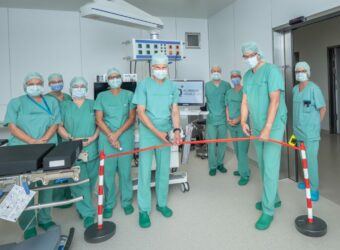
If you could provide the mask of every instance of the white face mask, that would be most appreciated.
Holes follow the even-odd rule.
[[[257,55],[254,56],[249,58],[245,60],[245,61],[248,66],[248,67],[252,68],[252,69],[256,67],[259,62],[257,56]]]
[[[71,94],[72,92],[72,97],[75,98],[81,99],[85,97],[86,95],[86,88],[72,88]]]
[[[34,97],[39,96],[43,93],[43,87],[40,85],[30,85],[32,86],[27,86],[26,89],[26,93],[30,96]]]
[[[156,70],[153,70],[153,74],[156,79],[160,80],[164,80],[168,75],[168,70],[166,69],[158,70],[154,69]]]
[[[212,80],[213,80],[217,81],[221,79],[222,77],[221,73],[217,72],[213,72],[211,75]]]
[[[296,80],[299,82],[303,82],[308,80],[308,78],[307,73],[303,72],[298,72],[300,73],[296,73]]]
[[[115,79],[108,80],[108,83],[110,87],[114,89],[116,88],[120,88],[122,84],[122,79],[120,78],[113,78]]]

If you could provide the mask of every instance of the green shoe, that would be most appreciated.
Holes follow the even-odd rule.
[[[24,234],[24,239],[26,240],[34,237],[37,236],[37,231],[35,227],[31,228],[25,231]]]
[[[151,222],[149,216],[147,212],[140,212],[139,215],[139,224],[141,228],[149,228],[151,226]]]
[[[260,201],[258,202],[257,202],[255,206],[257,210],[262,211],[262,202]],[[274,206],[276,208],[280,208],[282,204],[282,203],[283,202],[279,201],[275,203]]]
[[[103,216],[103,218],[107,219],[112,217],[113,213],[113,209],[104,209]]]
[[[156,208],[158,212],[159,211],[164,217],[168,218],[172,216],[173,214],[172,210],[166,206],[164,207],[159,207],[157,204]]]
[[[243,186],[247,185],[249,181],[249,177],[244,178],[242,177],[241,177],[238,183],[238,185]]]
[[[226,173],[227,171],[227,170],[224,166],[223,164],[220,165],[216,168],[222,173]]]
[[[271,223],[273,219],[273,216],[268,215],[263,213],[258,220],[255,225],[256,229],[261,230],[265,230],[269,228]]]
[[[83,222],[83,225],[85,229],[86,229],[92,225],[94,224],[94,218],[92,217],[86,217]]]
[[[50,228],[56,225],[53,221],[48,222],[43,224],[38,224],[39,226],[40,227],[44,230],[46,231]]]
[[[131,205],[129,205],[123,208],[124,210],[125,215],[129,215],[133,213],[134,211],[134,207]]]
[[[234,171],[233,174],[235,176],[240,176],[240,175],[239,171]]]
[[[216,169],[210,169],[209,174],[211,176],[215,176],[216,174]]]

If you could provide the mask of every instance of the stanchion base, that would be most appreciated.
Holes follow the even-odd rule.
[[[308,223],[308,216],[306,215],[301,215],[303,216],[298,216],[295,220],[295,225],[297,230],[301,233],[307,236],[314,237],[320,237],[324,236],[327,232],[327,226],[326,222],[321,219],[317,217],[313,216],[313,223]]]
[[[103,224],[103,228],[99,230],[98,228],[98,224],[97,223],[92,225],[85,230],[84,237],[86,242],[91,243],[100,243],[105,241],[113,237],[116,231],[116,227],[115,223],[107,221],[106,220]]]

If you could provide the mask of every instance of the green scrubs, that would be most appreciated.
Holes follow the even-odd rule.
[[[31,99],[26,95],[25,95],[12,99],[8,105],[4,123],[4,126],[7,126],[11,123],[33,138],[38,139],[44,136],[44,135],[51,126],[61,123],[59,105],[55,99],[47,96],[44,97],[48,107],[48,109],[43,102],[39,103],[45,110],[38,106],[38,103]],[[23,231],[29,229],[36,227],[35,211],[23,212],[19,219],[19,224]],[[38,210],[38,224],[45,224],[52,221],[51,214],[51,208],[46,208]],[[52,202],[52,190],[39,191],[38,203],[40,204],[48,203]],[[20,140],[12,135],[9,137],[9,146],[20,145],[26,145],[27,143]],[[47,143],[57,143],[57,136],[55,133]],[[32,188],[36,185],[42,185],[38,183],[31,186]],[[30,203],[31,206],[34,202],[33,200]],[[49,107],[50,113],[47,112]]]
[[[206,136],[208,140],[215,139],[227,139],[227,126],[225,110],[226,110],[225,101],[225,96],[227,92],[231,87],[229,83],[222,80],[217,87],[212,81],[206,83],[205,88],[205,94],[207,102],[207,106],[209,113],[207,119],[207,134]],[[209,143],[208,146],[208,160],[210,170],[215,169],[219,166],[223,165],[226,148],[226,143]]]
[[[131,154],[108,159],[105,159],[104,186],[104,192],[105,196],[104,207],[106,209],[113,209],[116,205],[116,190],[115,181],[117,170],[119,177],[119,182],[121,205],[124,208],[131,205],[133,196],[131,172],[131,164],[133,155]],[[114,95],[110,90],[100,93],[97,98],[95,104],[95,110],[103,112],[104,117],[103,118],[106,125],[108,126],[110,130],[114,132],[124,125],[128,119],[130,111],[136,107],[132,103],[133,93],[122,89],[118,95]],[[109,142],[106,135],[101,132],[99,138],[99,146],[100,150],[104,150],[106,156],[134,150],[134,127],[133,125],[125,131],[119,138],[119,140],[122,150],[122,152],[112,146]]]
[[[74,164],[80,167],[80,180],[89,179],[89,182],[76,186],[71,187],[71,192],[73,197],[83,196],[85,198],[81,201],[76,203],[76,207],[79,213],[83,218],[95,216],[96,210],[92,201],[92,196],[96,183],[98,175],[99,158],[98,157],[98,143],[97,140],[82,149],[82,153],[87,153],[88,157],[87,162],[78,161]],[[79,107],[72,101],[65,101],[61,103],[61,117],[63,125],[67,132],[75,138],[87,138],[93,136],[96,131],[96,124],[94,108],[94,101],[92,100],[85,99],[83,104]]]
[[[293,92],[293,130],[298,142],[304,142],[306,147],[306,153],[308,164],[308,170],[310,181],[312,191],[318,191],[319,186],[318,167],[318,153],[320,137],[320,109],[326,106],[324,98],[322,93],[319,87],[313,82],[309,82],[301,92],[298,85],[294,87]]]
[[[67,187],[63,188],[53,189],[53,201],[57,202],[59,201],[63,201],[71,198],[71,192],[70,187]],[[64,99],[65,100],[61,101],[55,96],[50,92],[51,93],[48,93],[44,96],[47,96],[55,98],[58,102],[60,104],[66,101],[72,101],[72,97],[69,95],[65,93],[63,93],[64,95]],[[63,141],[61,137],[58,134],[58,144],[62,142]],[[72,205],[65,205],[67,206],[60,206],[65,208],[70,206]],[[68,182],[67,180],[66,182]]]
[[[146,114],[157,130],[164,132],[170,132],[172,129],[172,106],[177,104],[179,96],[177,87],[172,81],[166,80],[161,84],[159,84],[151,78],[146,78],[138,84],[133,100],[134,104],[145,106]],[[163,207],[167,206],[167,201],[169,185],[170,156],[171,152],[171,147],[165,147],[163,148],[157,149],[140,153],[139,158],[138,187],[138,203],[140,211],[150,213],[151,209],[151,191],[150,187],[151,179],[151,171],[153,155],[155,155],[156,161],[156,189],[157,203],[159,207]],[[139,144],[140,148],[144,148],[162,144],[164,143],[141,122],[140,121],[139,128],[140,140]]]
[[[235,152],[238,162],[238,170],[241,177],[246,178],[250,176],[250,173],[248,161],[248,157],[249,141],[240,141],[233,143]],[[229,117],[231,120],[239,118],[241,114],[240,110],[242,101],[243,93],[242,88],[238,93],[235,89],[231,89],[227,92],[225,101],[227,107],[229,111]],[[240,124],[234,126],[228,125],[230,133],[233,138],[243,138],[247,136],[244,133]]]
[[[285,129],[285,126],[287,118],[287,110],[285,102],[285,92],[284,80],[281,72],[276,65],[266,63],[254,73],[251,69],[244,75],[244,93],[247,97],[252,132],[254,136],[259,136],[264,127],[267,120],[267,115],[270,102],[270,94],[275,91],[280,91],[280,101],[276,116],[271,130],[270,137],[272,139],[282,141]],[[263,183],[262,205],[264,214],[272,216],[274,213],[274,203],[280,200],[278,193],[278,184],[280,168],[281,152],[281,147],[280,145],[268,142],[254,141],[257,156],[258,164]]]

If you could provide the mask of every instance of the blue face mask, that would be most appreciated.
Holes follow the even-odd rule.
[[[60,92],[63,88],[64,84],[63,86],[63,83],[55,83],[50,85],[52,91],[56,92]]]
[[[231,81],[234,86],[236,86],[240,84],[241,82],[241,78],[237,77],[238,78],[232,78]]]
[[[81,99],[85,97],[86,95],[86,88],[72,88],[72,97],[75,98]]]
[[[110,87],[114,89],[119,88],[121,87],[122,83],[122,79],[120,78],[116,78],[109,80],[108,83]]]
[[[308,78],[307,73],[301,72],[297,73],[296,74],[296,80],[299,82],[304,82],[308,80]]]
[[[168,75],[168,70],[164,69],[162,70],[153,70],[153,74],[156,79],[160,80],[164,80]]]
[[[217,81],[221,79],[222,77],[221,73],[217,72],[213,72],[211,75],[212,80],[213,80]]]
[[[40,85],[30,85],[32,86],[27,86],[26,89],[26,93],[31,96],[34,97],[40,96],[43,92],[43,87]]]

